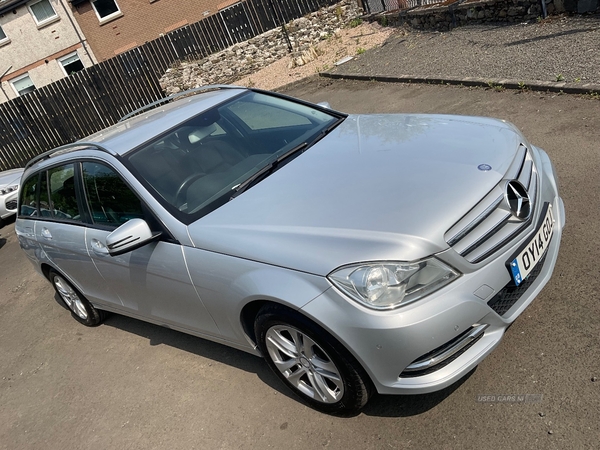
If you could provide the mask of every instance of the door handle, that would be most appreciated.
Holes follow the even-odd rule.
[[[94,239],[91,240],[91,246],[94,253],[100,256],[106,256],[109,254],[108,249],[100,240],[94,238]]]
[[[46,239],[50,240],[52,239],[52,235],[49,229],[45,228],[43,228],[41,232],[42,237]]]

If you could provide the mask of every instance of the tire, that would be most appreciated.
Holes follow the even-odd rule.
[[[63,303],[69,310],[73,318],[83,325],[91,327],[98,326],[104,321],[107,316],[106,312],[95,308],[67,279],[55,271],[50,269],[49,278],[55,290]]]
[[[255,323],[255,332],[260,350],[273,372],[299,397],[314,409],[330,414],[349,415],[359,412],[366,404],[370,396],[371,384],[367,375],[354,358],[342,345],[323,329],[303,316],[288,309],[272,306],[265,306],[260,310]]]

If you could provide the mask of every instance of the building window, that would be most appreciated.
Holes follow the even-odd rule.
[[[7,36],[3,30],[1,26],[0,27],[0,45],[9,41],[8,37]]]
[[[84,66],[79,57],[76,51],[58,59],[58,61],[63,71],[67,76],[84,69]]]
[[[91,2],[94,9],[101,23],[105,22],[123,15],[119,8],[115,0],[96,0]]]
[[[10,85],[11,84],[15,92],[20,96],[28,93],[36,89],[35,85],[33,83],[28,74],[24,74],[10,81]]]
[[[57,15],[49,1],[50,0],[41,0],[28,6],[35,21],[38,26],[44,25],[57,19],[58,19],[58,15]]]

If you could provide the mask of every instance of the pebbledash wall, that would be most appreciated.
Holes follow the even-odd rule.
[[[4,0],[0,2],[0,26],[5,37],[0,40],[0,103],[18,97],[10,82],[27,74],[35,87],[39,88],[67,76],[59,61],[63,57],[76,54],[84,67],[90,67],[96,62],[95,56],[91,51],[65,0],[49,0],[54,16],[38,24],[29,6],[35,2],[17,2]]]
[[[433,29],[442,31],[451,29],[455,27],[470,24],[492,22],[504,22],[511,23],[535,20],[541,17],[543,13],[540,0],[467,0],[467,1],[432,5],[408,10],[387,13],[377,16],[379,21],[392,26],[407,24],[416,29]],[[599,4],[599,0],[545,0],[547,14],[556,14],[566,12],[586,13],[597,11]]]

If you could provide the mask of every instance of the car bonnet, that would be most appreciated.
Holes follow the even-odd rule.
[[[13,169],[6,171],[0,173],[0,189],[10,185],[19,184],[24,169],[18,168],[20,169]]]
[[[512,125],[492,119],[451,116],[414,115],[351,115],[327,136],[300,156],[243,194],[189,226],[189,233],[195,247],[325,276],[336,267],[354,262],[390,260],[412,261],[448,249],[443,234],[465,214],[503,178],[523,138]]]

